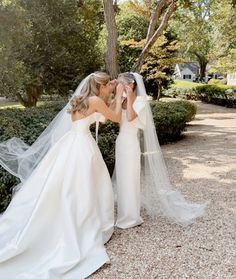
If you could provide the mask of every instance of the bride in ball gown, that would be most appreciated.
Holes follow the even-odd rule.
[[[110,77],[106,73],[100,72],[95,72],[83,80],[76,90],[70,101],[65,107],[54,119],[32,146],[28,146],[18,138],[13,138],[5,142],[0,143],[0,164],[11,173],[21,179],[21,183],[17,186],[11,202],[6,210],[0,217],[0,279],[52,279],[56,278],[71,279],[85,278],[110,260],[103,245],[112,235],[114,222],[113,195],[110,176],[97,145],[89,130],[89,126],[102,116],[115,122],[119,122],[121,114],[121,105],[122,91],[117,88],[115,110],[110,109],[106,103],[108,97],[115,88],[115,81],[110,81]]]

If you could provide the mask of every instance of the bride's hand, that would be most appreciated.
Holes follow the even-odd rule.
[[[129,98],[130,99],[135,97],[135,94],[132,88],[128,85],[126,85],[125,88],[125,90],[127,94],[127,98]]]
[[[123,96],[124,88],[123,84],[119,83],[116,88],[116,93],[115,98],[121,100]]]

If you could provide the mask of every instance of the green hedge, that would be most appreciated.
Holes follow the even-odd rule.
[[[189,88],[171,88],[165,91],[164,95],[168,97],[185,99],[190,100],[200,100],[204,102],[223,106],[227,107],[236,108],[236,87],[229,87],[206,84],[208,85],[195,86],[197,87]]]
[[[27,109],[0,109],[0,142],[1,142],[15,136],[20,138],[24,140],[27,144],[32,144],[43,130],[47,127],[48,123],[52,120],[57,112],[63,107],[64,103],[49,103],[43,107]],[[0,166],[0,212],[4,211],[10,201],[11,197],[12,187],[18,184],[20,181],[6,171]]]
[[[199,99],[205,102],[223,106],[234,108],[236,108],[236,88],[226,89],[222,87],[220,87],[216,85],[204,85],[202,86],[196,87],[195,90],[196,93],[199,97]]]
[[[210,79],[208,82],[209,85],[226,85],[227,83],[227,79],[225,78],[223,79]]]
[[[194,117],[196,113],[196,107],[193,103],[183,100],[171,102],[154,102],[151,104],[153,115],[153,117],[160,144],[166,143],[180,139],[181,134],[185,127],[187,122],[190,122]]]
[[[174,98],[178,98],[186,100],[199,100],[199,96],[197,94],[195,90],[195,87],[189,88],[185,88],[173,87],[166,90],[163,93],[163,95],[166,97]]]
[[[48,103],[42,107],[27,109],[0,109],[0,142],[1,142],[14,136],[19,137],[29,144],[32,144],[41,133],[47,126],[49,122],[53,119],[56,113],[64,106],[64,102],[52,103]],[[196,108],[192,103],[182,100],[184,101],[162,102],[152,102],[151,106],[153,113],[154,120],[159,140],[161,144],[174,141],[180,138],[181,134],[185,127],[186,123],[192,120],[196,112]],[[101,124],[99,130],[99,141],[98,143],[110,173],[113,171],[115,158],[115,140],[119,131],[118,125],[110,122],[105,123],[107,124]],[[8,204],[11,198],[12,187],[18,184],[19,180],[0,167],[0,212],[4,211]],[[95,125],[92,125],[91,130],[95,136]]]

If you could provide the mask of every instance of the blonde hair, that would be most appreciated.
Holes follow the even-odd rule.
[[[90,76],[84,85],[81,89],[80,95],[78,96],[73,97],[70,102],[71,108],[68,109],[68,113],[74,113],[78,111],[83,114],[87,110],[89,105],[88,98],[92,96],[97,96],[101,85],[105,85],[110,81],[110,77],[107,73],[98,71],[90,75]]]

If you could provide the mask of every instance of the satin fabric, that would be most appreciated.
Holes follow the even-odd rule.
[[[0,217],[0,279],[7,279],[76,279],[85,278],[110,260],[103,245],[112,236],[114,221],[114,205],[112,188],[109,174],[99,149],[89,130],[89,125],[95,121],[95,113],[85,118],[73,122],[71,130],[64,135],[48,152],[38,166],[24,183],[21,189],[14,196],[7,209]]]
[[[122,109],[122,115],[119,134],[116,141],[116,153],[115,169],[117,202],[117,215],[116,226],[120,228],[124,229],[140,225],[143,221],[140,215],[140,206],[141,202],[140,191],[140,170],[141,166],[140,159],[141,152],[140,151],[140,145],[138,137],[138,130],[144,128],[145,122],[145,115],[144,104],[140,97],[136,97],[133,107],[138,116],[132,121],[128,121],[126,114],[126,110]]]

